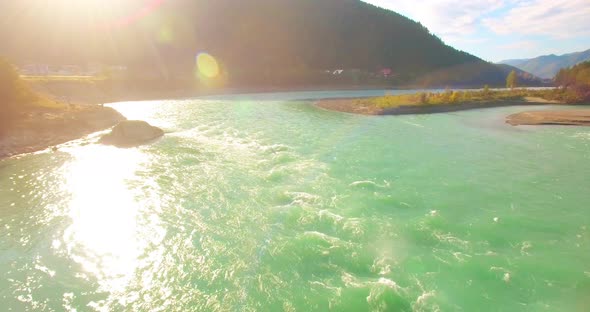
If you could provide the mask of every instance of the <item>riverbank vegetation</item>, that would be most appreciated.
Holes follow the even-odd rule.
[[[0,159],[9,156],[42,150],[48,147],[57,145],[112,126],[125,119],[122,115],[111,108],[94,105],[77,105],[54,100],[36,92],[20,77],[11,64],[4,60],[0,59]]]
[[[556,76],[555,79],[556,84],[560,86],[560,89],[555,92],[562,98],[565,103],[583,103],[590,104],[590,60],[579,64],[570,68],[561,69]]]
[[[482,89],[478,90],[455,91],[451,90],[447,90],[443,92],[422,92],[415,94],[389,95],[374,98],[358,99],[354,100],[355,105],[371,106],[383,109],[404,106],[431,105],[447,105],[473,103],[500,102],[501,101],[526,101],[527,98],[534,98],[539,99],[544,102],[554,103],[577,104],[590,104],[590,62],[585,62],[570,68],[562,69],[556,76],[554,80],[558,87],[553,89],[517,89],[518,77],[514,70],[507,76],[506,83],[508,90],[493,90],[486,86]]]
[[[54,108],[62,108],[66,106],[58,102],[53,101],[34,92],[29,86],[19,75],[12,64],[0,57],[0,113],[3,117],[12,116],[26,110],[39,107]]]
[[[33,92],[26,82],[21,79],[12,64],[0,58],[0,134],[4,133],[9,128],[26,112],[39,107],[52,108],[62,107],[60,103],[49,100]]]
[[[552,89],[525,89],[503,90],[492,90],[486,86],[480,90],[455,91],[449,90],[442,92],[422,92],[414,94],[388,95],[380,97],[359,99],[354,100],[354,105],[374,106],[378,108],[393,108],[402,106],[433,105],[445,105],[471,103],[479,103],[505,101],[518,101],[527,98],[540,98],[549,101],[557,101],[558,97],[554,96],[556,91]]]

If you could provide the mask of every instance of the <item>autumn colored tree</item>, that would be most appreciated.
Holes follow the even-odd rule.
[[[19,104],[23,103],[30,99],[32,94],[26,84],[21,80],[19,75],[13,66],[13,65],[4,59],[0,58],[0,114],[8,114],[14,111],[15,107]]]
[[[590,102],[590,61],[581,63],[570,68],[561,69],[555,77],[554,79],[557,85],[562,87],[562,96],[565,101],[571,103]]]
[[[512,90],[517,86],[518,80],[517,74],[515,70],[512,70],[509,74],[506,79],[506,87],[511,89]]]
[[[4,129],[8,128],[15,115],[19,113],[23,107],[35,100],[36,95],[33,93],[27,85],[20,77],[14,66],[4,59],[0,57],[0,135]]]

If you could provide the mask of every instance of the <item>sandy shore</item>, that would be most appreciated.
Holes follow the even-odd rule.
[[[9,125],[4,125],[0,131],[0,159],[26,153],[36,152],[60,144],[83,137],[89,134],[112,127],[126,118],[114,109],[97,105],[71,105],[66,109],[38,109],[30,110],[12,118]]]
[[[590,109],[582,109],[580,110],[532,111],[522,112],[508,116],[506,122],[514,126],[521,125],[565,125],[586,126],[590,126]]]
[[[391,108],[383,108],[372,105],[360,104],[355,98],[351,99],[326,99],[317,101],[315,105],[324,109],[355,114],[372,115],[394,115],[417,114],[428,114],[452,112],[465,110],[487,108],[512,106],[531,105],[536,105],[559,104],[559,102],[549,101],[538,98],[529,97],[522,100],[503,101],[472,102],[457,104],[419,105],[410,105]]]
[[[85,104],[70,104],[68,109],[39,109],[21,114],[9,125],[0,130],[0,159],[16,155],[38,151],[79,138],[92,133],[112,127],[126,118],[113,109],[93,104],[119,101],[190,97],[217,94],[254,93],[258,92],[315,91],[324,89],[309,87],[290,89],[277,88],[255,89],[220,89],[196,92],[192,90],[182,90],[137,94],[133,92],[107,95],[90,84],[80,89],[81,84],[68,84],[59,87],[48,88],[42,84],[37,84],[36,89],[57,99],[65,97],[71,102]],[[518,101],[497,101],[442,105],[411,105],[385,109],[358,103],[356,98],[326,99],[317,101],[315,105],[324,109],[349,113],[368,115],[395,115],[444,113],[472,109],[524,105],[559,104],[538,98],[528,98]],[[590,121],[590,115],[586,109],[576,112],[527,112],[510,116],[507,122],[514,125],[523,124],[565,124],[588,125]],[[345,88],[341,90],[366,90],[364,86]]]
[[[345,90],[392,89],[387,86],[345,86],[323,87],[307,86],[287,88],[283,87],[249,88],[212,88],[208,89],[180,88],[129,88],[125,85],[107,86],[86,81],[28,81],[29,85],[38,93],[48,98],[68,105],[70,109],[37,109],[23,113],[13,118],[11,124],[0,128],[0,159],[17,155],[39,151],[60,144],[83,137],[94,132],[110,128],[126,118],[112,108],[104,107],[98,104],[125,101],[134,101],[189,98],[209,95],[276,92],[318,91],[323,90]]]
[[[438,105],[411,105],[392,108],[382,108],[372,105],[367,105],[355,98],[351,99],[328,99],[316,101],[315,105],[323,109],[348,113],[368,115],[394,115],[417,114],[428,114],[452,112],[465,110],[498,107],[532,105],[549,105],[564,104],[559,102],[545,100],[541,98],[527,97],[522,100],[508,101],[496,101]],[[590,126],[590,109],[582,109],[578,110],[560,110],[530,111],[514,114],[507,117],[506,122],[511,125],[515,126],[520,125],[565,125]]]

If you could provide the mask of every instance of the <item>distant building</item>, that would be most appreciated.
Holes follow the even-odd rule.
[[[59,67],[58,66],[57,72],[54,73],[61,76],[77,76],[84,75],[86,72],[80,66],[74,65],[63,65]]]
[[[393,74],[393,70],[390,68],[383,68],[378,71],[378,73],[379,75],[386,78],[392,76]]]
[[[121,65],[105,65],[94,63],[89,64],[85,66],[77,65],[54,65],[30,63],[21,66],[18,68],[20,75],[33,76],[98,76],[106,74],[104,73],[109,73],[109,75],[120,76],[127,72],[127,66]]]
[[[49,65],[43,64],[27,64],[18,68],[21,75],[36,76],[50,75],[50,70]]]

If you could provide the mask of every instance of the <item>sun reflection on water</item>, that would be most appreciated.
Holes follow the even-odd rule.
[[[66,169],[67,189],[71,194],[69,214],[72,222],[69,228],[65,231],[63,239],[68,253],[74,260],[82,265],[85,270],[93,275],[101,282],[102,286],[112,291],[122,290],[137,267],[137,259],[142,249],[142,244],[138,236],[138,228],[137,219],[140,206],[135,200],[127,184],[141,164],[146,161],[146,155],[135,149],[120,149],[97,145],[76,149],[72,153],[74,160]]]
[[[159,118],[156,118],[157,112],[164,102],[165,101],[132,101],[130,102],[120,102],[114,103],[107,105],[114,108],[122,114],[128,119],[132,120],[134,119],[138,120],[142,120],[151,123],[160,123],[163,121]]]

